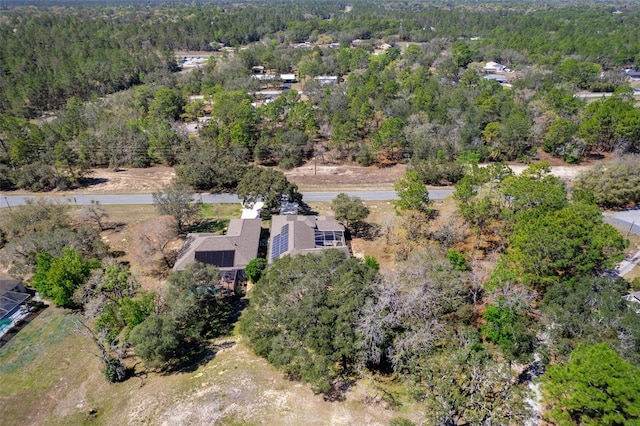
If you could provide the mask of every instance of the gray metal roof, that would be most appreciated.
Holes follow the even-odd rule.
[[[0,277],[0,295],[1,295],[6,292],[14,290],[16,287],[20,287],[21,285],[21,281],[17,279],[9,277]]]

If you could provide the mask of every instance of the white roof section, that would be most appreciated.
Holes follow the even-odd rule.
[[[503,65],[492,61],[490,61],[485,64],[484,69],[484,70],[489,71],[502,71],[506,69],[507,68]]]
[[[262,210],[264,206],[264,202],[259,201],[254,203],[250,207],[249,205],[245,206],[243,205],[241,216],[241,219],[255,219],[259,218]]]

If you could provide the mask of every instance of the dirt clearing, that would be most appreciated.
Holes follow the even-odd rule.
[[[310,191],[327,191],[345,189],[392,189],[394,181],[403,176],[406,170],[406,166],[400,165],[385,168],[352,166],[348,165],[315,165],[313,161],[303,166],[284,172],[288,179],[299,186],[301,190]],[[95,169],[91,175],[91,184],[84,188],[77,190],[78,193],[149,193],[168,185],[175,176],[175,171],[172,167],[156,166],[143,169],[128,168],[117,171],[110,169]]]
[[[323,163],[319,161],[311,160],[304,165],[284,172],[287,178],[293,183],[297,184],[300,190],[309,192],[318,191],[380,190],[392,190],[394,182],[404,175],[408,167],[402,164],[382,168],[375,166],[365,167],[353,165]],[[128,168],[115,171],[111,169],[96,169],[91,172],[89,185],[69,193],[100,193],[104,194],[145,193],[150,193],[168,185],[176,175],[174,168],[165,166],[156,166],[142,169]],[[573,180],[578,174],[593,167],[593,163],[580,165],[555,165],[551,166],[553,174],[569,182]],[[527,165],[511,163],[510,167],[518,174],[528,166]]]

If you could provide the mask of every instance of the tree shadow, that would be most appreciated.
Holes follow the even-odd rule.
[[[356,384],[355,380],[348,378],[340,378],[332,383],[331,388],[323,395],[323,399],[328,402],[344,402],[346,399],[346,393]]]
[[[196,233],[222,233],[228,227],[229,221],[222,219],[205,219],[200,221],[189,229],[189,232]]]
[[[116,232],[118,232],[122,230],[126,225],[124,222],[110,222],[105,225],[104,230],[110,230]]]
[[[358,226],[356,230],[354,230],[353,236],[361,238],[367,241],[372,241],[376,239],[382,235],[382,227],[378,224],[365,222],[361,222]]]
[[[239,319],[242,313],[249,305],[249,299],[242,297],[243,298],[237,297],[232,299],[231,304],[231,312],[229,317],[229,321],[232,325],[236,323]]]
[[[191,373],[197,371],[199,367],[206,364],[214,359],[217,353],[221,350],[230,348],[236,345],[236,341],[226,341],[216,344],[212,344],[205,347],[200,351],[187,358],[184,360],[177,363],[163,373],[163,375],[167,375],[179,373]]]
[[[306,202],[302,201],[301,203],[300,201],[299,209],[302,215],[311,216],[318,216],[319,214],[318,212],[313,210]]]
[[[602,160],[606,158],[605,157],[603,154],[599,153],[589,153],[586,157],[587,160],[592,161]]]
[[[84,177],[78,180],[78,184],[79,186],[84,188],[108,182],[108,178],[98,178],[88,177]]]

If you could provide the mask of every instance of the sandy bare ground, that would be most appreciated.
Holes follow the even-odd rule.
[[[391,189],[395,181],[404,175],[407,166],[399,165],[385,168],[344,165],[315,164],[311,162],[300,167],[284,172],[288,179],[299,186],[301,190],[308,190],[319,191],[345,187],[356,187],[364,189]],[[91,175],[92,184],[73,192],[80,193],[150,193],[168,185],[175,176],[175,169],[161,165],[143,169],[127,168],[117,171],[110,169],[95,169]]]
[[[79,193],[150,193],[170,184],[171,180],[175,177],[175,172],[172,167],[160,166],[145,168],[126,168],[116,171],[112,169],[94,169],[90,177],[92,182],[89,186],[76,190]]]
[[[404,175],[407,169],[406,165],[397,165],[381,168],[376,166],[364,167],[353,165],[327,164],[316,163],[313,160],[300,167],[284,172],[288,179],[299,186],[300,191],[328,191],[356,189],[365,190],[370,189],[389,190],[393,188],[393,183]],[[101,193],[106,194],[121,193],[150,193],[168,185],[175,176],[175,169],[161,165],[142,169],[126,168],[116,171],[109,169],[95,169],[90,176],[91,182],[88,186],[75,190],[70,193]],[[580,165],[551,166],[552,173],[570,183],[580,173],[594,166],[590,164]],[[509,165],[518,174],[528,166],[521,164]]]
[[[297,184],[302,189],[312,190],[316,191],[329,190],[336,187],[347,187],[351,186],[363,189],[391,189],[395,181],[403,176],[407,169],[406,165],[397,165],[381,168],[376,166],[364,167],[352,165],[324,164],[316,163],[312,160],[302,166],[285,172],[285,174],[290,181]]]
[[[574,165],[570,166],[552,166],[551,169],[553,175],[558,177],[566,181],[570,182],[574,180],[577,175],[592,168],[595,165]],[[516,174],[520,174],[523,170],[527,168],[527,165],[519,164],[513,164],[509,166]]]

